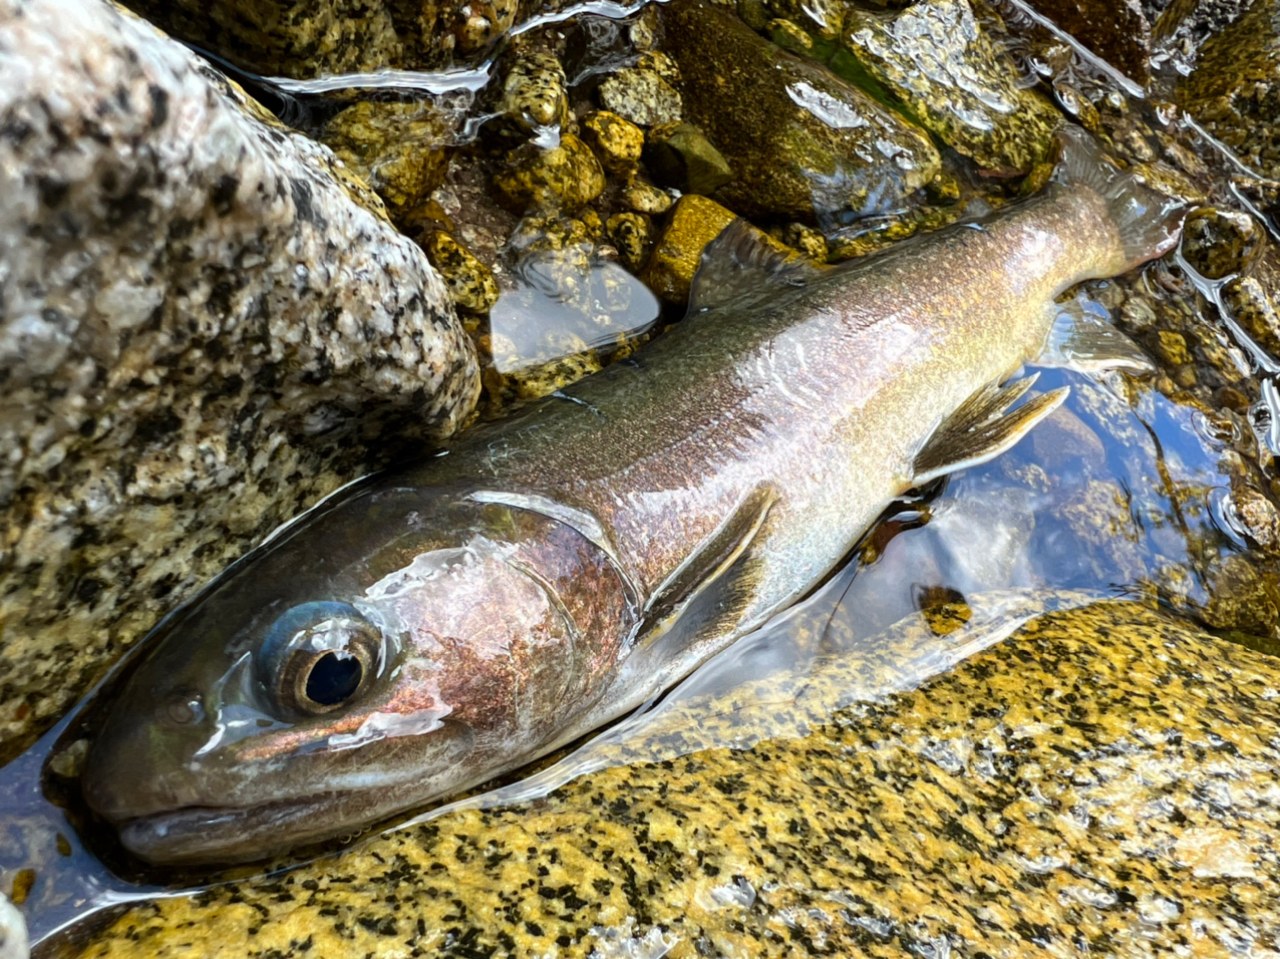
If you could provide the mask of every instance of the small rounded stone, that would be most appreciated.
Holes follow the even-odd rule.
[[[653,244],[652,228],[647,218],[639,214],[631,212],[623,212],[610,217],[607,223],[607,231],[610,238],[618,249],[621,262],[632,272],[637,272],[644,266]]]
[[[1260,492],[1247,486],[1243,486],[1232,491],[1232,498],[1236,513],[1249,536],[1264,549],[1275,551],[1280,545],[1280,515],[1272,501]]]
[[[439,271],[454,302],[459,309],[474,313],[487,313],[498,299],[499,289],[493,273],[470,252],[448,233],[442,230],[430,234],[421,245],[433,266]]]
[[[508,200],[520,208],[535,206],[573,210],[595,199],[605,189],[604,173],[599,162],[588,146],[573,134],[565,134],[557,147],[545,150],[529,144],[513,152],[511,168],[495,176],[495,184]]]
[[[526,51],[519,56],[505,77],[499,111],[518,126],[526,130],[549,126],[566,127],[569,114],[567,82],[561,62],[552,54],[545,51]]]
[[[680,121],[682,114],[681,96],[662,75],[651,69],[633,67],[620,70],[602,83],[599,89],[600,101],[605,108],[640,126],[649,126]]]
[[[634,169],[641,156],[644,144],[644,133],[639,127],[615,113],[605,110],[592,112],[582,122],[582,133],[584,140],[594,148],[604,168],[610,172],[621,173]]]
[[[1248,276],[1228,281],[1221,290],[1222,303],[1228,315],[1233,319],[1256,341],[1273,355],[1280,356],[1280,314],[1272,298],[1262,284],[1255,277]]]
[[[645,182],[637,180],[626,187],[622,194],[622,200],[632,211],[653,215],[660,215],[670,209],[674,201],[671,195],[664,190]]]
[[[682,303],[688,299],[692,279],[698,267],[703,249],[735,219],[735,214],[711,200],[697,195],[686,195],[676,203],[669,223],[655,246],[649,265],[647,283],[656,295],[669,302]]]
[[[1245,212],[1208,207],[1196,210],[1186,218],[1183,230],[1182,254],[1195,270],[1208,279],[1221,279],[1229,275],[1246,273],[1261,254],[1265,244],[1265,234],[1259,223]]]

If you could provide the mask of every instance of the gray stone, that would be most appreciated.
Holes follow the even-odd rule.
[[[391,228],[380,200],[320,145],[280,127],[178,45],[117,7],[92,0],[69,9],[55,0],[0,0],[0,507],[0,762],[12,755],[72,702],[119,651],[247,547],[319,496],[381,462],[396,446],[387,424],[412,424],[408,445],[453,432],[475,404],[479,377],[473,347],[452,313],[445,290],[420,249]]]

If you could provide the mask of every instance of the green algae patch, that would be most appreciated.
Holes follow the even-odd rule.
[[[904,690],[898,666],[923,650],[958,650],[972,637],[969,606],[914,619],[878,638],[876,648],[825,653],[804,674],[786,674],[686,703],[617,750],[620,764],[586,775],[525,806],[454,812],[287,873],[134,908],[97,936],[82,955],[98,957],[589,955],[615,947],[653,947],[676,959],[701,955],[793,956],[799,944],[844,956],[898,955],[930,946],[968,954],[1021,955],[1030,936],[1051,955],[1104,948],[1122,953],[1151,941],[1196,940],[1209,954],[1243,954],[1280,921],[1274,792],[1280,753],[1272,734],[1280,719],[1280,663],[1128,603],[1104,602],[1034,619],[1003,641],[917,688]],[[849,704],[852,688],[887,691]]]

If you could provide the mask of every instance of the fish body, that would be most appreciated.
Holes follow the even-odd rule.
[[[892,499],[914,484],[1005,449],[1062,397],[1047,396],[1007,413],[1020,391],[992,387],[1039,353],[1054,322],[1056,295],[1083,279],[1118,274],[1170,248],[1178,232],[1168,204],[1098,158],[1078,135],[1068,139],[1064,177],[1038,197],[988,220],[935,234],[840,268],[804,274],[784,270],[768,285],[715,268],[697,283],[720,300],[637,354],[501,422],[478,428],[422,465],[377,475],[340,492],[282,530],[163,622],[118,689],[84,768],[84,795],[137,855],[154,862],[232,862],[360,828],[512,769],[630,710],[811,589],[850,549]],[[749,267],[758,256],[740,236],[724,238],[729,263]]]

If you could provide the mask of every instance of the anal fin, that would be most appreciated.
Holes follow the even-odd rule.
[[[1041,420],[1054,411],[1066,398],[1070,388],[1063,387],[1035,397],[1015,409],[1010,408],[1024,396],[1038,378],[1036,374],[1002,385],[990,384],[974,394],[942,422],[915,457],[912,466],[912,483],[918,486],[951,472],[986,462],[1011,448]]]

